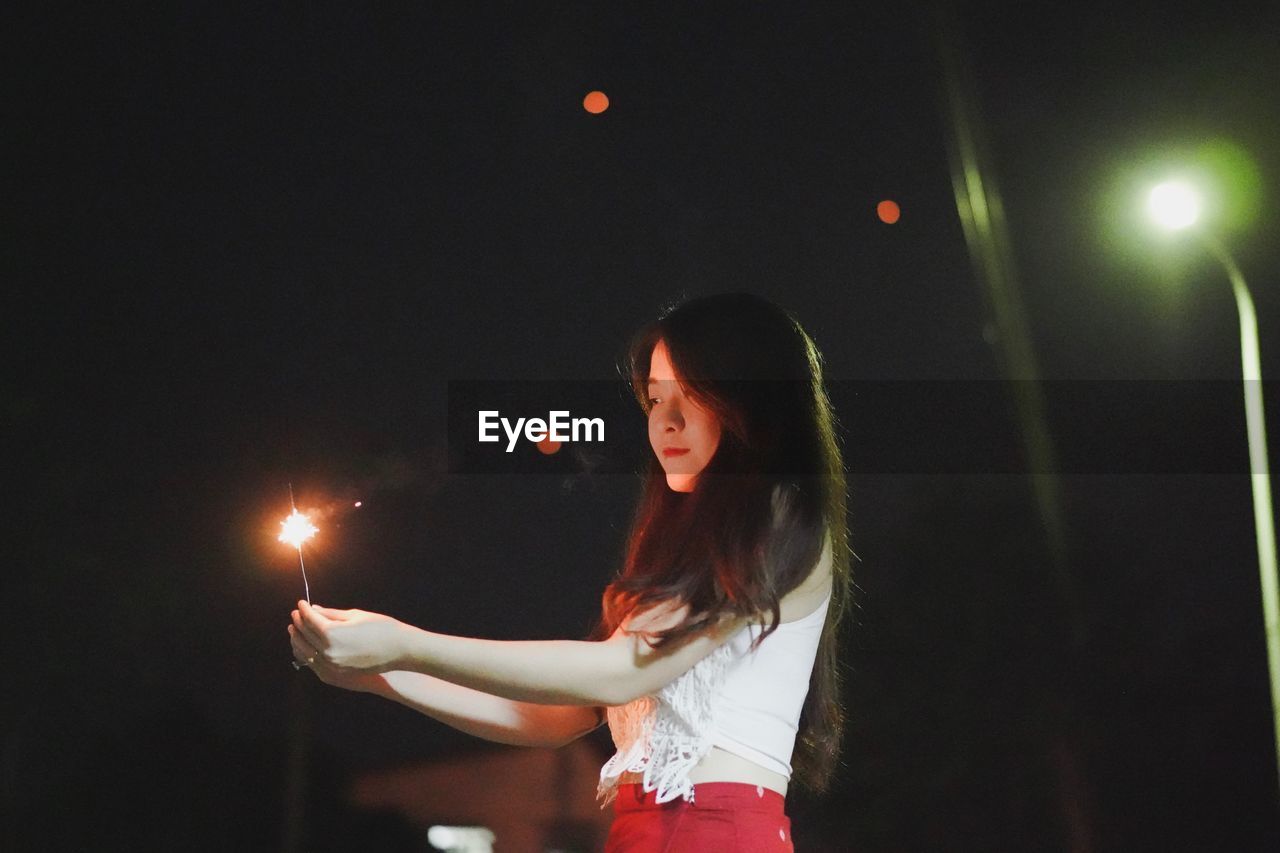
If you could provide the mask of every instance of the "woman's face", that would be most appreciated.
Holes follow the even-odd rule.
[[[666,474],[669,487],[676,492],[691,492],[699,474],[714,455],[720,441],[721,427],[716,416],[684,395],[677,382],[664,342],[660,340],[652,352],[649,375],[648,394],[652,407],[649,413],[648,427],[650,442]],[[666,453],[668,449],[681,449],[687,451],[676,455]]]

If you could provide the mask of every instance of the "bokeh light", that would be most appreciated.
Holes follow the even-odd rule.
[[[898,204],[891,200],[883,200],[878,203],[876,210],[878,218],[883,222],[887,224],[894,224],[900,219],[900,208]]]
[[[1193,160],[1205,177],[1196,183],[1203,193],[1201,218],[1207,222],[1212,222],[1219,233],[1248,229],[1255,224],[1262,209],[1264,180],[1260,169],[1252,156],[1241,146],[1230,139],[1217,138],[1198,145]]]
[[[593,114],[599,114],[604,112],[609,106],[609,98],[601,91],[596,90],[588,93],[583,100],[583,106],[586,111]]]

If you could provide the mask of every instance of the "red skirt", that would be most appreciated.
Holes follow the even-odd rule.
[[[679,798],[660,805],[656,803],[656,791],[645,793],[640,783],[620,784],[614,806],[614,816],[603,853],[772,853],[793,852],[790,820],[784,812],[785,797],[778,792],[757,785],[733,782],[703,782],[694,785],[694,803]]]

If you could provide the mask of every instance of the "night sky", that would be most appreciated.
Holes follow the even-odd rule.
[[[1279,379],[1280,14],[1273,3],[1215,7],[960,3],[953,9],[979,106],[989,180],[1000,191],[1031,342],[1043,379],[1129,382],[1138,401],[1165,382],[1225,403],[1186,417],[1136,413],[1116,423],[1055,408],[1048,427],[1060,445],[1111,445],[1105,460],[1059,478],[1068,552],[1065,579],[1054,573],[1028,478],[973,468],[957,473],[876,465],[875,442],[895,434],[894,461],[969,443],[943,410],[895,431],[858,403],[857,382],[947,380],[954,396],[1001,376],[1000,339],[957,214],[934,17],[909,4],[558,5],[554,7],[184,3],[53,11],[38,3],[0,13],[14,45],[7,77],[3,427],[6,482],[0,833],[4,849],[148,849],[166,820],[185,849],[278,849],[293,682],[306,679],[314,784],[486,746],[394,703],[336,690],[292,669],[286,624],[304,589],[294,552],[274,540],[293,487],[299,505],[329,509],[307,568],[314,603],[379,611],[432,631],[498,639],[583,638],[618,563],[639,480],[624,473],[468,474],[449,470],[448,383],[466,380],[612,381],[628,336],[675,297],[734,290],[757,292],[793,311],[823,351],[846,447],[856,610],[845,630],[848,723],[841,775],[826,799],[788,796],[798,850],[1262,850],[1280,841],[1280,810],[1244,427],[1237,314],[1223,269],[1203,249],[1146,231],[1137,214],[1145,182],[1189,161],[1221,179],[1208,218],[1247,278],[1258,311],[1264,379]],[[1223,467],[1172,461],[1159,473],[1116,472],[1110,435],[1206,449]],[[305,849],[336,849],[371,826],[329,817]],[[967,437],[1018,433],[1012,407],[993,407]],[[1266,387],[1272,466],[1280,451],[1280,384]],[[582,97],[598,88],[611,100],[600,116],[583,111]],[[876,219],[882,198],[902,205],[896,225]]]

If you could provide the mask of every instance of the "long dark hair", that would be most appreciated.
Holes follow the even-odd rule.
[[[826,791],[839,761],[844,721],[837,633],[850,599],[850,573],[845,470],[836,432],[837,422],[822,380],[822,356],[811,338],[789,313],[766,299],[744,292],[702,297],[667,306],[656,320],[634,334],[621,367],[646,417],[651,409],[647,389],[650,359],[657,342],[664,341],[680,387],[696,402],[716,414],[722,426],[720,443],[690,493],[670,490],[658,459],[651,453],[627,541],[624,565],[604,591],[601,617],[590,637],[605,640],[633,612],[667,601],[690,608],[682,623],[644,638],[657,649],[714,625],[727,616],[772,615],[756,644],[778,628],[781,598],[805,581],[821,556],[827,534],[832,546],[832,595],[800,719],[792,764],[794,782],[818,794]]]

